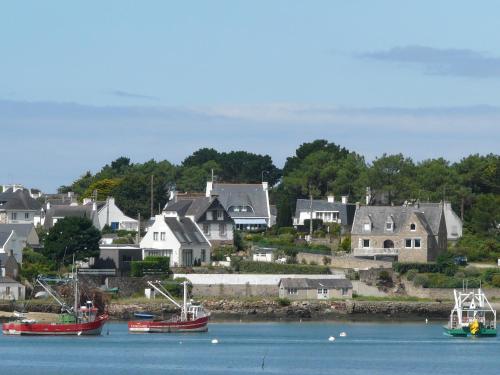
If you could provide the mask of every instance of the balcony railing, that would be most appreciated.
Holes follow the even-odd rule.
[[[398,248],[356,248],[354,249],[353,250],[353,255],[356,256],[377,256],[381,255],[392,256],[396,256],[400,253]]]

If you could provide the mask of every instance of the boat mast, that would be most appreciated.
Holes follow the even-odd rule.
[[[183,284],[183,303],[182,314],[182,318],[183,320],[187,320],[187,281],[184,281]]]
[[[75,258],[73,253],[73,271],[72,269],[74,284],[74,311],[76,315],[77,317],[78,315],[78,282],[77,269],[75,263]]]

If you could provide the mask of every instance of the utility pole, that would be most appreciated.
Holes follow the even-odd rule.
[[[152,173],[151,178],[151,184],[150,201],[150,210],[151,218],[154,217],[154,194],[153,190],[154,184],[154,176]]]
[[[136,243],[139,244],[140,242],[140,238],[141,222],[141,216],[139,211],[138,213],[138,228],[136,238]]]
[[[313,200],[311,188],[311,184],[309,184],[310,202],[310,222],[309,229],[310,239],[312,239],[313,231]]]

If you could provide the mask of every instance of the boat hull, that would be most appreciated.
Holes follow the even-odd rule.
[[[128,326],[129,332],[136,333],[170,333],[193,332],[208,332],[208,324],[209,316],[203,317],[194,320],[186,321],[129,321]]]
[[[447,327],[444,327],[446,333],[451,336],[456,337],[465,337],[469,336],[478,337],[494,337],[498,334],[497,333],[496,329],[488,328],[481,328],[478,333],[474,334],[471,333],[469,328],[468,327],[451,329]]]
[[[95,321],[86,323],[34,323],[12,322],[4,323],[2,326],[2,331],[4,335],[100,335],[103,327],[108,318],[108,315],[100,315]]]

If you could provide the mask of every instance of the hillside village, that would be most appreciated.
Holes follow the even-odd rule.
[[[123,182],[128,176],[112,177],[110,172],[129,167],[129,162],[123,158],[117,160],[112,168],[106,166],[101,173],[109,177],[93,180],[88,177],[85,189],[78,185],[62,187],[57,194],[49,194],[17,184],[3,185],[0,194],[0,300],[24,300],[32,287],[33,279],[40,274],[56,274],[68,271],[74,256],[77,260],[79,274],[87,283],[114,294],[115,298],[152,297],[146,282],[153,279],[190,280],[193,295],[198,298],[274,298],[286,304],[294,300],[322,300],[376,298],[404,298],[449,299],[448,288],[460,286],[463,279],[492,288],[500,287],[500,271],[496,262],[500,255],[498,210],[498,169],[492,177],[493,206],[485,221],[491,226],[480,235],[471,222],[485,216],[473,211],[484,196],[479,195],[469,202],[462,197],[457,208],[444,194],[440,200],[417,198],[408,191],[383,184],[362,187],[361,182],[375,182],[385,177],[380,175],[365,180],[359,176],[343,186],[351,186],[342,194],[336,194],[335,181],[340,182],[343,171],[338,170],[331,183],[318,176],[296,176],[301,167],[310,172],[308,164],[328,152],[338,153],[339,149],[321,142],[319,152],[312,151],[308,157],[289,158],[281,177],[274,169],[260,172],[257,178],[236,180],[215,175],[213,170],[221,167],[206,160],[197,163],[205,164],[204,185],[182,182],[187,176],[180,174],[179,184],[171,184],[167,190],[156,189],[154,177],[148,178],[141,196],[144,201],[131,203],[123,199]],[[300,185],[308,189],[299,191],[291,204],[291,191]],[[200,155],[199,151],[186,160],[185,167]],[[489,294],[500,298],[500,289],[492,289]],[[297,154],[305,148],[319,146],[314,143],[302,145]],[[305,164],[287,173],[293,163]],[[499,167],[498,156],[490,156]],[[340,151],[344,160],[351,154]],[[465,203],[470,206],[468,213],[463,211]],[[196,189],[180,191],[182,186]],[[212,167],[207,177],[207,163]],[[449,194],[454,199],[460,196]]]

